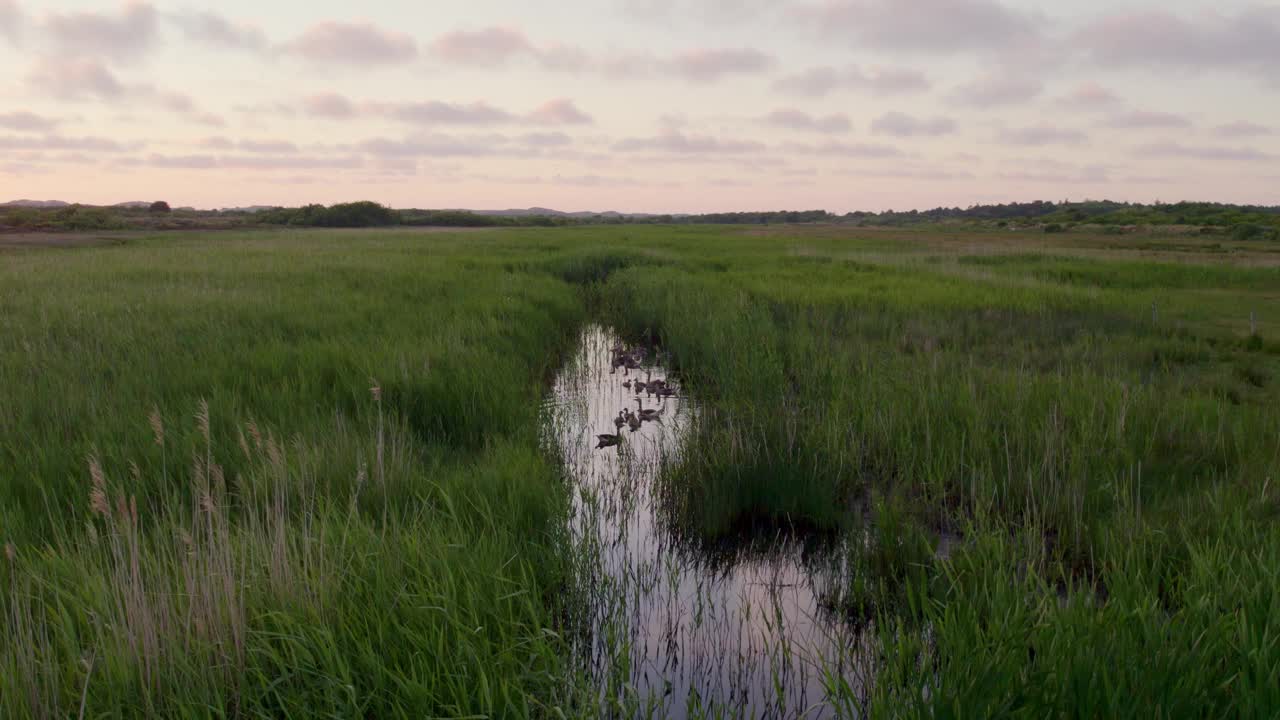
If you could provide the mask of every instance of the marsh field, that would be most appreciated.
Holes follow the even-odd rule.
[[[138,234],[103,243],[0,247],[0,717],[115,717],[1275,717],[1280,711],[1280,243],[1216,237],[813,227],[588,227],[462,231],[330,230]],[[618,410],[648,408],[657,419],[597,450]],[[663,377],[676,395],[652,397],[620,383]],[[619,350],[645,357],[637,370],[609,366]]]

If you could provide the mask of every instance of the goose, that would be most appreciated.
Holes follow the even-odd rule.
[[[627,389],[631,389],[632,387],[632,381],[629,379],[622,383],[622,386]]]
[[[676,395],[676,390],[669,386],[664,386],[655,392],[663,399]]]
[[[635,414],[628,410],[627,409],[626,418],[629,426],[632,432],[638,431],[642,425],[642,420]]]
[[[615,427],[619,430],[625,425],[627,424],[627,421],[623,411],[619,411],[617,415],[614,419]]]
[[[620,434],[597,434],[598,442],[596,449],[616,446],[620,444],[622,438]]]
[[[645,382],[637,380],[634,384],[636,394],[639,394],[645,391],[646,387],[647,386]]]

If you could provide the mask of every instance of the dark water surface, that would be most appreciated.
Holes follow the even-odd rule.
[[[780,532],[744,538],[712,553],[680,542],[655,500],[655,480],[664,464],[679,463],[684,436],[698,420],[698,407],[689,397],[639,398],[621,384],[628,379],[668,379],[667,370],[657,363],[624,376],[622,369],[611,374],[611,349],[619,340],[603,327],[591,326],[584,331],[578,351],[558,376],[547,404],[548,439],[555,444],[575,485],[570,532],[582,563],[578,580],[584,598],[580,621],[591,629],[576,648],[606,715],[624,717],[728,717],[819,718],[855,715],[871,655],[857,631],[823,606],[821,598],[839,596],[843,555],[839,545],[825,545]],[[635,433],[624,427],[619,447],[596,449],[598,434],[616,432],[613,420],[621,408],[636,410],[640,406],[660,410],[661,422],[647,422]]]

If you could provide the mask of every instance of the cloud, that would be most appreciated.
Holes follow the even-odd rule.
[[[773,111],[764,117],[762,121],[775,127],[814,132],[835,134],[848,132],[852,126],[846,114],[831,114],[824,117],[815,116],[796,109],[787,108]]]
[[[1120,104],[1120,98],[1109,90],[1096,83],[1091,82],[1078,85],[1073,91],[1058,99],[1057,104],[1074,109],[1085,110],[1098,110],[1112,108]]]
[[[671,60],[669,65],[676,74],[696,82],[710,82],[718,80],[727,75],[742,74],[758,74],[768,70],[776,63],[773,57],[755,49],[739,48],[741,49],[703,49],[687,51],[678,55]]]
[[[1191,121],[1184,116],[1172,113],[1151,111],[1131,111],[1113,115],[1102,124],[1106,127],[1116,129],[1144,129],[1167,128],[1188,128],[1192,126]]]
[[[121,60],[138,58],[153,48],[158,38],[158,13],[152,5],[142,2],[129,2],[117,13],[74,12],[70,13],[51,13],[44,18],[44,30],[55,46],[63,52],[72,53],[79,57],[98,56]]]
[[[1201,12],[1193,18],[1184,18],[1169,11],[1155,10],[1102,17],[1082,28],[1075,36],[1075,43],[1091,61],[1102,67],[1141,67],[1157,69],[1175,68],[1196,71],[1207,69],[1241,69],[1272,77],[1280,61],[1280,7],[1269,5],[1248,5],[1231,14],[1215,11]]]
[[[292,142],[284,140],[241,140],[237,145],[237,149],[246,152],[258,154],[291,154],[299,152],[298,146]]]
[[[1047,125],[1039,125],[1030,127],[1016,128],[1008,128],[999,133],[998,140],[1004,144],[1024,146],[1067,145],[1078,145],[1087,141],[1087,135],[1083,132],[1078,130]]]
[[[25,78],[31,88],[52,96],[67,99],[93,98],[107,100],[119,98],[127,92],[125,86],[102,63],[88,59],[65,58],[47,58],[38,62]]]
[[[530,147],[543,148],[558,147],[566,147],[572,143],[572,139],[566,134],[559,132],[544,132],[540,133],[527,133],[516,138],[517,143]]]
[[[219,136],[204,138],[198,143],[200,147],[208,149],[221,150],[231,150],[235,148],[235,142],[225,137]]]
[[[528,114],[527,119],[535,124],[560,125],[579,125],[592,124],[594,121],[592,117],[578,108],[571,100],[564,98],[559,98],[548,101]]]
[[[1178,142],[1160,142],[1143,145],[1135,149],[1135,153],[1141,156],[1152,157],[1182,158],[1215,161],[1239,161],[1250,162],[1275,160],[1274,156],[1254,148],[1186,145]]]
[[[202,111],[196,102],[188,95],[147,84],[127,84],[118,79],[106,66],[92,59],[63,58],[44,58],[36,64],[26,77],[26,84],[33,91],[59,99],[77,101],[95,100],[112,104],[118,107],[128,103],[135,103],[164,110],[185,116],[189,121],[201,124],[218,126],[226,124],[222,117]]]
[[[208,155],[179,155],[175,156],[156,154],[148,155],[147,163],[153,167],[172,169],[205,169],[218,167],[218,162],[216,157]]]
[[[56,128],[62,122],[57,119],[39,115],[26,111],[16,111],[7,113],[0,113],[0,128],[19,131],[32,131],[47,132]]]
[[[865,70],[857,66],[838,68],[830,66],[818,66],[780,78],[773,85],[774,89],[785,94],[809,97],[822,97],[836,90],[844,89],[865,91],[884,96],[923,91],[929,89],[931,85],[923,73],[911,69],[874,66]]]
[[[15,0],[0,0],[0,38],[6,38],[11,42],[17,43],[25,24],[25,17]]]
[[[269,43],[266,35],[261,28],[250,24],[234,22],[213,12],[188,10],[173,14],[172,21],[183,30],[187,39],[217,47],[255,51],[263,51],[268,47]]]
[[[618,141],[613,146],[613,150],[625,152],[651,151],[680,154],[739,154],[759,152],[766,148],[763,144],[752,141],[726,140],[709,136],[689,135],[673,130],[668,130],[657,136],[638,138],[629,138]]]
[[[489,67],[499,66],[521,55],[536,55],[537,51],[527,37],[520,31],[503,27],[491,27],[477,30],[461,30],[447,33],[435,39],[430,46],[431,54],[441,60],[456,64]]]
[[[1045,169],[1012,171],[999,174],[998,178],[1025,183],[1040,183],[1057,185],[1068,184],[1097,184],[1110,182],[1110,173],[1107,167],[1097,165],[1090,165],[1079,168]]]
[[[326,169],[352,169],[362,167],[364,163],[360,157],[353,155],[325,156],[229,155],[218,156],[206,154],[172,155],[153,154],[147,157],[146,163],[153,167],[169,169],[235,169],[261,171]]]
[[[712,22],[718,25],[735,22],[757,17],[763,12],[777,5],[773,0],[622,0],[620,4],[625,15],[632,19],[664,23],[676,21],[684,21],[691,17],[706,22]]]
[[[796,153],[824,156],[835,156],[865,159],[883,159],[903,157],[904,153],[900,149],[890,145],[862,143],[847,143],[835,141],[829,141],[816,145],[789,144],[783,148]]]
[[[1000,74],[987,74],[968,84],[959,87],[951,95],[953,100],[963,105],[981,108],[986,108],[1010,105],[1028,101],[1039,95],[1043,89],[1042,83],[1034,78]]]
[[[482,102],[475,102],[467,104],[432,101],[401,103],[379,105],[375,103],[372,107],[400,121],[415,124],[440,125],[490,125],[510,123],[516,120],[515,115]]]
[[[59,150],[101,152],[122,152],[138,148],[140,144],[125,144],[113,139],[93,136],[71,137],[51,134],[37,137],[25,136],[0,136],[0,149],[11,150]]]
[[[873,121],[871,128],[873,133],[880,135],[887,135],[899,137],[939,136],[956,132],[956,123],[947,117],[918,118],[899,112],[888,112]]]
[[[399,140],[383,138],[374,138],[363,141],[354,146],[355,150],[380,157],[481,157],[495,154],[505,138],[468,138],[439,134],[432,134]]]
[[[312,62],[357,65],[379,65],[403,63],[413,60],[418,54],[417,44],[411,36],[400,32],[383,30],[369,23],[347,23],[328,21],[312,25],[287,46],[287,50]]]
[[[1032,44],[1039,38],[1040,18],[991,0],[912,0],[908,3],[897,0],[828,0],[824,2],[801,6],[795,13],[801,20],[813,26],[823,33],[862,48],[935,54],[950,54],[969,51],[985,52]]]
[[[1267,136],[1274,134],[1275,129],[1262,125],[1246,121],[1239,121],[1221,125],[1214,128],[1214,134],[1219,137],[1228,138],[1241,138]]]
[[[302,106],[304,111],[311,116],[335,119],[344,119],[354,117],[357,113],[357,108],[351,100],[340,94],[331,92],[310,95],[302,100]]]

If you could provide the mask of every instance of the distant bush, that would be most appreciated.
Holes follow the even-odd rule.
[[[329,207],[317,204],[308,205],[298,208],[278,208],[260,213],[256,219],[262,223],[297,226],[348,228],[387,226],[400,224],[399,213],[378,203],[367,201],[337,204]]]
[[[1233,226],[1230,232],[1233,239],[1241,241],[1247,241],[1275,239],[1280,232],[1277,229],[1254,223],[1243,223]]]
[[[1061,233],[1066,231],[1066,227],[1064,225],[1057,223],[1051,223],[1044,226],[1043,232],[1048,233]]]
[[[152,214],[165,214],[171,212],[171,209],[168,203],[164,201],[158,201],[151,203],[148,209]]]

